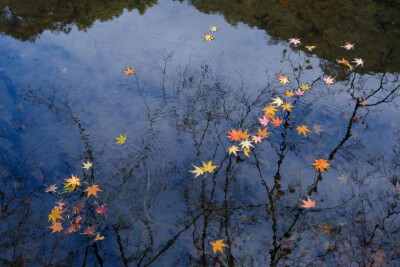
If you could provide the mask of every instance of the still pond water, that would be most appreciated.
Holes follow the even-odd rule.
[[[18,0],[1,2],[0,35],[0,260],[2,266],[400,266],[400,165],[399,56],[400,38],[399,1],[232,1],[26,1]],[[228,148],[242,143],[227,139],[227,132],[241,129],[255,136],[259,127],[272,133],[246,152],[228,153]],[[277,97],[293,106],[290,111],[277,107],[276,115],[284,121],[280,126],[259,124],[265,109]],[[190,172],[210,161],[218,167],[199,176]],[[75,175],[81,182],[73,191],[65,190],[65,181]],[[64,228],[52,232],[51,210],[62,212],[56,222]],[[320,172],[312,165],[315,159],[327,159],[329,169]],[[315,200],[315,207],[303,209],[300,199]],[[211,243],[221,239],[226,246],[214,253]],[[101,191],[88,197],[87,187],[97,185]],[[310,130],[306,135],[298,133],[297,127],[304,125]],[[295,90],[305,95],[286,96],[286,90]],[[115,144],[119,135],[128,137],[123,145]],[[327,86],[324,77],[335,77],[335,83]],[[302,44],[292,45],[289,38],[300,38]],[[123,72],[128,67],[134,68],[136,73],[127,75]],[[289,83],[280,82],[278,75],[287,75]],[[336,61],[343,58],[349,61],[352,68]],[[204,41],[204,34],[213,34],[214,40]],[[346,42],[354,43],[354,49],[344,49]],[[365,66],[357,66],[354,58],[362,59]],[[92,163],[92,168],[82,168],[87,161]],[[211,26],[218,26],[218,31],[210,32]]]

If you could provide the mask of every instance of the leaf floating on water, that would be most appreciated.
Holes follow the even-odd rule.
[[[351,42],[346,42],[344,46],[341,46],[341,47],[346,49],[347,50],[354,50],[354,44],[350,43]]]
[[[66,188],[72,188],[73,191],[76,187],[81,185],[80,180],[81,179],[76,176],[75,177],[72,173],[71,178],[69,178],[65,179],[65,183],[66,182],[64,187],[67,191],[68,189]]]
[[[364,61],[360,58],[355,58],[354,61],[351,61],[356,64],[357,68],[359,66],[361,66],[363,67],[364,65]]]
[[[294,91],[294,92],[297,96],[301,96],[305,94],[304,90],[303,92],[300,88]]]
[[[123,143],[124,145],[127,139],[127,136],[123,136],[121,133],[119,137],[115,137],[113,138],[117,140],[116,144],[120,144],[122,147]]]
[[[263,139],[268,137],[271,133],[272,132],[268,132],[267,129],[268,128],[264,128],[262,131],[259,127],[258,130],[257,135],[261,137]]]
[[[243,133],[241,129],[237,131],[233,129],[229,132],[226,133],[228,134],[227,136],[230,140],[235,141],[245,140],[249,138],[251,136],[248,134],[248,130],[247,130],[244,132]]]
[[[316,45],[311,45],[313,46],[305,46],[307,50],[308,49],[310,51],[314,50],[316,47]]]
[[[273,100],[272,104],[274,104],[278,107],[283,104],[283,102],[281,98],[277,97],[272,99]]]
[[[312,201],[309,196],[307,196],[307,200],[304,200],[300,199],[303,203],[304,204],[300,205],[300,207],[305,208],[307,209],[312,208],[316,206],[316,201]]]
[[[237,155],[238,150],[239,152],[239,148],[237,146],[233,145],[230,147],[229,147],[227,151],[228,151],[230,156],[230,154],[234,154],[236,157]]]
[[[301,44],[301,40],[298,38],[290,38],[289,40],[289,44],[294,44],[292,45],[296,46]]]
[[[223,255],[223,247],[227,247],[227,245],[222,242],[225,240],[221,239],[219,240],[214,241],[216,242],[210,242],[210,243],[213,248],[213,253],[216,254],[217,252],[218,251],[222,253]]]
[[[307,132],[311,132],[310,131],[306,125],[303,125],[299,126],[295,129],[298,131],[298,135],[303,134],[305,136],[307,136]]]
[[[96,211],[99,215],[100,214],[104,215],[106,213],[106,209],[104,205],[101,206],[96,209]]]
[[[315,162],[312,164],[315,168],[317,171],[321,171],[322,172],[328,169],[330,165],[326,159],[322,159],[323,158],[319,159],[314,159]]]
[[[283,120],[282,120],[278,117],[277,117],[273,119],[271,123],[276,127],[279,127],[283,122]]]
[[[283,84],[283,85],[290,82],[289,81],[289,80],[287,75],[278,75],[279,84]]]
[[[95,242],[100,240],[104,240],[105,237],[100,235],[100,233],[97,233],[97,234],[94,240]]]
[[[247,148],[245,149],[250,149],[250,147],[254,147],[251,142],[252,141],[246,140],[242,141],[240,144],[242,147],[242,149]]]
[[[81,233],[79,234],[86,235],[93,235],[95,231],[95,226],[89,226],[91,227],[87,227],[83,233]]]
[[[205,36],[203,36],[204,41],[209,41],[210,43],[213,39],[214,41],[214,36],[210,34],[205,34]]]
[[[262,126],[267,126],[270,120],[265,116],[262,117],[264,118],[258,118],[259,121]]]
[[[265,111],[265,116],[269,118],[273,118],[274,117],[276,112],[277,112],[277,110],[276,106],[272,105],[266,105],[263,109],[264,113]]]
[[[305,84],[303,83],[302,82],[299,88],[303,90],[303,91],[311,89],[310,88],[310,87],[308,83]]]
[[[210,29],[211,32],[216,32],[218,30],[217,26],[212,26]]]
[[[243,150],[245,157],[246,155],[249,159],[250,157],[249,153],[250,151],[250,150],[246,148],[244,148]]]
[[[83,166],[82,168],[83,168],[87,170],[89,170],[89,169],[93,167],[91,166],[93,166],[91,162],[87,161],[86,163],[82,162]]]
[[[204,173],[203,169],[200,167],[194,165],[192,166],[196,169],[189,171],[190,172],[195,174],[195,178],[196,178],[200,175],[203,175]]]
[[[262,143],[262,137],[261,136],[253,135],[252,138],[252,142],[256,143],[254,144],[261,143]]]
[[[50,214],[48,216],[48,221],[52,220],[54,223],[58,219],[64,220],[64,218],[59,214],[61,214],[65,211],[61,211],[56,208],[57,209],[52,209]]]
[[[201,162],[203,163],[203,167],[202,168],[204,172],[208,172],[211,173],[215,171],[213,170],[219,166],[217,165],[212,165],[212,161],[210,161],[206,164],[205,162]]]
[[[135,69],[134,68],[130,68],[129,65],[126,70],[122,71],[127,75],[136,73],[135,72]]]
[[[347,67],[350,69],[352,69],[352,67],[349,63],[348,61],[343,58],[341,59],[343,60],[336,60],[337,62],[338,63]]]
[[[45,192],[48,193],[56,193],[56,191],[58,187],[57,188],[56,184],[52,184],[54,185],[51,185],[45,189]]]
[[[291,112],[293,107],[291,104],[292,103],[286,103],[282,105],[282,110],[285,111],[285,110]]]
[[[62,223],[57,221],[54,221],[52,222],[53,224],[47,228],[53,229],[52,230],[51,234],[55,233],[56,232],[61,232],[63,230]]]
[[[326,84],[329,85],[334,84],[336,82],[334,77],[328,76],[329,77],[324,77],[323,79]]]
[[[97,192],[101,192],[103,191],[99,189],[98,186],[99,185],[95,185],[95,184],[90,187],[86,187],[88,188],[84,191],[87,192],[87,197],[88,199],[91,195],[95,195],[93,196],[97,197]]]

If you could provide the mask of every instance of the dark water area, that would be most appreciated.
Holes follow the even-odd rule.
[[[1,1],[0,29],[0,260],[1,266],[400,266],[400,116],[399,106],[400,34],[400,1],[228,1],[116,1]],[[282,121],[281,126],[259,124],[266,106],[276,106],[276,114]],[[226,135],[240,129],[248,132],[252,147],[246,153],[241,142],[230,140]],[[191,171],[210,162],[216,169],[197,175]],[[329,167],[322,172],[311,165],[319,159],[327,160]],[[266,129],[271,133],[258,144],[253,141],[259,130]],[[270,104],[278,97],[294,107],[284,110],[280,104]],[[308,196],[316,205],[310,208],[300,207]],[[212,249],[217,240],[223,240],[222,253]],[[90,196],[87,188],[94,185],[101,190]],[[240,149],[236,155],[227,151],[233,144]],[[304,124],[310,131],[302,134],[296,129]],[[76,187],[68,184],[76,175],[80,180]],[[119,135],[126,136],[125,144],[116,144]],[[290,44],[290,38],[301,38],[300,45]],[[278,75],[287,75],[289,83],[280,82]],[[125,75],[127,66],[136,69],[134,74]],[[204,34],[213,34],[214,40],[204,41]],[[350,51],[343,47],[348,42],[355,45]],[[352,68],[336,61],[347,59]],[[335,83],[328,85],[325,79],[335,77]],[[59,224],[63,227],[57,231],[48,227]],[[364,65],[357,65],[357,59],[363,59]],[[61,213],[53,221],[54,211]],[[88,161],[93,167],[83,168]],[[299,92],[290,97],[290,90]],[[209,31],[215,24],[217,31]]]

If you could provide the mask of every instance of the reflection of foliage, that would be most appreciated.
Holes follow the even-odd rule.
[[[201,11],[207,13],[220,13],[224,15],[226,20],[234,25],[240,22],[266,30],[269,35],[285,40],[294,37],[300,37],[304,45],[318,45],[313,52],[321,58],[334,62],[340,54],[350,60],[355,57],[362,58],[366,60],[365,71],[400,71],[400,56],[398,48],[400,44],[400,21],[398,16],[400,8],[399,1],[378,1],[370,0],[361,2],[357,0],[345,1],[329,0],[321,1],[317,0],[309,1],[247,1],[223,0],[219,1],[207,0],[188,1]],[[349,41],[356,43],[355,51],[346,51],[339,47]],[[302,49],[307,52],[303,45],[295,49]]]
[[[109,20],[122,14],[124,9],[130,10],[137,9],[142,15],[147,8],[156,4],[158,0],[145,0],[147,1],[137,0],[132,1],[126,0],[114,0],[110,1],[92,0],[86,1],[78,0],[62,1],[64,0],[48,1],[24,1],[6,0],[1,2],[0,13],[0,31],[15,38],[22,40],[33,40],[45,30],[55,31],[59,31],[67,33],[71,30],[71,25],[76,25],[80,30],[90,28],[96,20],[105,21]]]

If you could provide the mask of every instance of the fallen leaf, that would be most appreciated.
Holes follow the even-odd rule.
[[[270,120],[265,116],[262,117],[264,118],[258,118],[259,121],[262,126],[267,126]]]
[[[276,106],[272,105],[266,105],[263,110],[265,112],[265,116],[271,118],[269,117],[274,117],[275,115],[275,113],[277,110]]]
[[[252,142],[256,143],[254,144],[261,143],[262,143],[262,137],[261,136],[253,135],[252,138]]]
[[[45,189],[45,192],[48,193],[56,193],[56,191],[58,187],[57,188],[56,184],[52,184],[54,185],[51,185]]]
[[[127,69],[123,71],[126,75],[133,74],[135,73],[135,69],[133,68],[127,67]]]
[[[57,219],[61,219],[64,220],[64,218],[59,214],[61,214],[65,211],[60,211],[60,210],[56,208],[57,209],[52,209],[50,214],[48,216],[48,221],[53,220],[51,221],[56,222]]]
[[[100,240],[104,240],[105,237],[100,235],[100,233],[97,233],[97,234],[94,240],[95,242]]]
[[[113,138],[117,140],[116,144],[120,144],[121,145],[125,144],[126,140],[127,140],[127,136],[123,136],[121,133],[119,137],[115,137]]]
[[[286,97],[290,97],[294,96],[294,94],[293,90],[288,91],[290,90],[286,90],[284,94]]]
[[[271,123],[275,126],[278,127],[283,123],[283,119],[282,121],[277,115],[277,117],[273,119]]]
[[[340,47],[347,49],[345,50],[349,50],[353,49],[354,51],[354,44],[350,43],[351,42],[346,42],[344,46],[342,46]]]
[[[311,208],[315,207],[316,201],[312,201],[309,197],[308,195],[307,197],[307,201],[305,200],[300,199],[303,203],[303,205],[300,205],[300,207],[305,208]]]
[[[311,45],[313,46],[304,46],[310,51],[311,51],[316,48],[316,45]]]
[[[243,151],[245,155],[246,156],[250,158],[249,151],[250,153],[250,150],[246,148],[244,148]]]
[[[272,99],[273,100],[272,104],[276,104],[278,108],[282,103],[283,105],[283,102],[281,98],[277,97]]]
[[[80,186],[81,185],[80,180],[81,179],[76,176],[75,177],[72,173],[71,178],[64,179],[66,183],[64,187],[71,187],[73,191],[76,187],[76,186]]]
[[[99,189],[98,186],[99,185],[95,185],[95,184],[91,186],[86,188],[85,192],[87,192],[87,197],[88,199],[91,195],[95,195],[93,196],[97,197],[97,192],[101,192],[103,191]]]
[[[305,136],[307,136],[307,132],[311,132],[310,131],[306,125],[302,125],[300,126],[299,126],[295,129],[298,131],[298,135],[302,134],[301,133]]]
[[[195,169],[188,172],[194,173],[195,174],[195,178],[196,178],[200,175],[203,175],[204,174],[204,170],[200,167],[193,165],[192,165]]]
[[[294,93],[299,96],[301,96],[305,94],[304,90],[303,92],[300,88],[296,90],[295,89]]]
[[[83,168],[87,170],[88,170],[93,166],[91,162],[87,161],[86,163],[82,162],[83,166],[82,168]]]
[[[243,150],[245,148],[250,149],[250,147],[254,147],[251,143],[251,141],[247,140],[245,140],[240,143],[240,144],[242,147]]]
[[[307,90],[311,89],[310,88],[310,87],[308,83],[304,84],[305,83],[300,83],[302,84],[298,87],[304,91]]]
[[[239,149],[237,146],[233,145],[230,147],[229,147],[227,151],[229,152],[229,155],[233,153],[236,157],[237,155],[237,151],[238,153]]]
[[[289,44],[292,44],[296,46],[301,44],[301,40],[298,38],[290,38],[289,40]]]
[[[282,105],[283,112],[284,111],[286,111],[284,110],[291,112],[293,107],[291,104],[292,103],[286,103]]]
[[[326,159],[314,159],[315,162],[312,165],[315,167],[317,171],[324,171],[328,169],[330,165]]]
[[[278,75],[279,84],[284,84],[289,83],[289,80],[287,75]]]
[[[267,138],[271,133],[272,132],[268,132],[267,129],[268,128],[264,128],[262,131],[259,127],[258,130],[257,135],[264,139],[265,138]]]
[[[319,135],[321,131],[322,132],[323,131],[320,125],[314,124],[312,131]]]
[[[361,66],[363,67],[364,65],[364,61],[360,58],[355,58],[354,61],[351,61],[356,64],[357,68],[359,66]]]
[[[89,226],[91,227],[87,227],[83,233],[81,233],[79,234],[86,235],[93,235],[95,231],[95,226]]]
[[[344,65],[345,66],[349,68],[350,69],[352,69],[352,67],[349,63],[348,61],[343,58],[341,59],[343,60],[336,60],[338,64]]]
[[[330,76],[326,77],[323,78],[324,82],[328,85],[332,85],[331,84],[335,83],[335,78]]]
[[[106,212],[106,209],[104,205],[100,206],[96,209],[96,211],[98,214],[103,214],[103,216]]]
[[[214,241],[216,242],[210,242],[210,243],[213,248],[213,252],[215,255],[217,251],[221,252],[223,255],[223,247],[227,247],[227,245],[222,242],[225,240],[221,239],[219,240]]]
[[[204,38],[203,36],[204,41],[209,41],[209,42],[213,40],[214,40],[214,36],[210,34],[205,34]]]
[[[62,223],[60,222],[54,221],[52,222],[53,224],[47,228],[53,229],[52,230],[51,234],[55,233],[56,232],[61,232],[62,229],[63,231]]]
[[[212,165],[212,161],[211,160],[206,164],[205,162],[201,162],[203,163],[203,167],[202,168],[204,172],[208,172],[212,173],[214,170],[214,169],[218,167],[218,165]]]
[[[216,32],[218,30],[217,26],[212,26],[210,29],[211,32]]]
[[[247,130],[244,132],[243,133],[241,129],[237,131],[233,129],[229,132],[226,133],[228,134],[227,136],[230,140],[234,141],[245,140],[249,138],[251,136],[248,134],[248,130]]]

